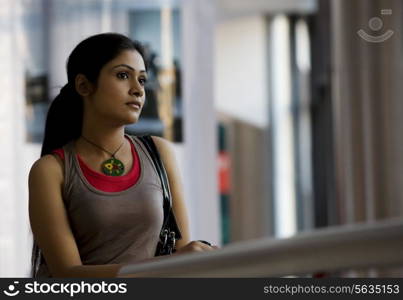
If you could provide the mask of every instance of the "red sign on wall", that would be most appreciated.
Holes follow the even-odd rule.
[[[218,160],[219,178],[219,182],[220,194],[229,194],[230,188],[230,159],[229,154],[225,151],[221,151],[219,154]]]

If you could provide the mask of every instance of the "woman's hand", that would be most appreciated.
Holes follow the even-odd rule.
[[[211,246],[202,242],[198,241],[192,241],[190,242],[184,246],[176,250],[176,251],[174,254],[174,255],[178,254],[182,254],[196,252],[201,252],[214,250],[219,248],[218,246],[212,245]]]

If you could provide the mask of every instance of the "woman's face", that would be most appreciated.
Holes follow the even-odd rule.
[[[139,118],[145,99],[145,91],[144,87],[147,77],[144,61],[141,55],[136,50],[126,50],[105,65],[104,65],[100,72],[95,92],[89,97],[88,106],[92,113],[96,114],[107,122],[111,122],[112,125],[120,126],[137,122]]]

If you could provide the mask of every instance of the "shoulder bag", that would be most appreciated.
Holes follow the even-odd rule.
[[[142,142],[149,153],[152,159],[157,172],[160,179],[163,192],[163,202],[164,218],[162,228],[160,234],[159,241],[157,245],[155,256],[159,256],[172,254],[176,251],[175,246],[176,241],[182,238],[181,234],[176,222],[172,207],[172,199],[170,191],[169,184],[166,172],[155,144],[150,135],[146,135],[144,136],[140,136],[138,137]]]

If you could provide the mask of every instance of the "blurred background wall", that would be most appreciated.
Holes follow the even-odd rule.
[[[317,228],[403,217],[403,141],[400,137],[403,120],[402,84],[402,35],[403,10],[400,0],[248,0],[154,0],[150,1],[130,0],[6,0],[0,2],[0,56],[1,60],[0,151],[3,163],[0,173],[0,277],[28,276],[32,241],[28,217],[27,177],[30,167],[39,156],[48,105],[66,82],[65,66],[68,55],[77,43],[92,34],[113,31],[123,33],[146,44],[150,79],[146,85],[147,103],[139,123],[127,126],[127,132],[134,134],[152,134],[162,136],[173,141],[182,176],[191,224],[192,239],[206,239],[223,246],[229,243],[266,237],[284,238]]]

